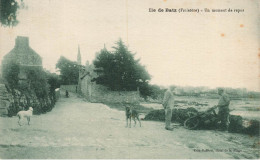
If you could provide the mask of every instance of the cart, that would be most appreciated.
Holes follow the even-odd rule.
[[[184,122],[184,127],[187,129],[197,129],[203,126],[205,128],[212,128],[217,126],[220,121],[217,114],[216,115],[215,109],[219,106],[213,106],[204,112],[200,112],[196,115],[189,118]],[[228,117],[228,123],[229,121],[229,115]]]

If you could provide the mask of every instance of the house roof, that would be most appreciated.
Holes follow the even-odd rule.
[[[29,39],[28,37],[24,37],[18,36],[16,39],[15,47],[7,54],[4,56],[2,64],[8,63],[11,61],[13,61],[21,65],[37,65],[41,66],[42,64],[42,59],[29,45]]]

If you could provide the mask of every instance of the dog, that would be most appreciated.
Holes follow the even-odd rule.
[[[18,123],[21,127],[21,125],[20,121],[24,118],[27,118],[28,125],[30,125],[30,117],[32,117],[33,109],[32,107],[29,107],[29,110],[25,111],[20,111],[17,113],[18,119]]]
[[[136,120],[135,120],[136,118],[139,122],[141,128],[141,123],[139,117],[139,113],[135,110],[128,106],[125,106],[126,120],[126,127],[128,127],[128,119],[130,121],[129,128],[131,128],[131,121],[132,117],[135,122],[135,125],[133,126],[136,126]]]

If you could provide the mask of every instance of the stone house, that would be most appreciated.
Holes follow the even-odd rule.
[[[19,64],[20,68],[20,72],[19,77],[21,79],[26,79],[24,72],[24,68],[27,67],[41,67],[42,69],[42,59],[29,45],[29,38],[27,37],[18,36],[15,41],[15,45],[13,49],[3,57],[2,64],[2,66],[6,65],[12,62]]]
[[[8,68],[8,64],[15,63],[19,65],[20,71],[18,76],[19,78],[19,83],[27,83],[26,79],[27,79],[25,72],[27,66],[28,67],[38,67],[42,68],[42,59],[29,45],[29,39],[28,37],[24,37],[18,36],[15,41],[15,45],[13,49],[3,57],[1,68],[2,69],[4,69],[6,65]],[[0,111],[0,115],[5,115],[7,114],[10,103],[13,102],[12,95],[7,91],[5,86],[4,84],[0,84]],[[22,101],[24,96],[22,96],[21,98],[20,96],[20,101]],[[0,75],[2,76],[2,72]]]

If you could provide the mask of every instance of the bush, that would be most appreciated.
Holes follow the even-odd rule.
[[[260,122],[256,120],[250,120],[249,122],[250,126],[246,128],[244,128],[244,133],[251,135],[258,135],[259,137],[260,127]]]
[[[231,115],[230,118],[230,122],[229,126],[228,131],[232,133],[239,133],[243,132],[243,128],[242,124],[243,122],[243,118],[241,116]]]
[[[16,115],[20,110],[21,109],[17,106],[19,105],[16,105],[13,103],[9,106],[8,111],[8,116],[11,117]]]
[[[12,93],[12,96],[14,101],[8,110],[8,116],[12,116],[16,115],[18,111],[23,110],[27,110],[29,106],[33,107],[36,114],[45,113],[49,111],[53,108],[56,101],[55,92],[55,88],[59,86],[58,76],[54,74],[47,73],[40,67],[34,67],[20,66],[14,62],[11,62],[3,65],[3,76],[7,85],[8,90]],[[26,78],[20,81],[18,75],[22,73]]]
[[[199,112],[194,108],[190,107],[186,109],[173,109],[172,112],[172,117],[171,121],[173,122],[177,122],[183,124],[185,120],[191,116],[192,113],[193,115]],[[165,121],[165,113],[164,109],[159,109],[161,110],[154,110],[150,112],[145,116],[144,120],[150,120],[161,121]]]
[[[161,110],[154,110],[150,112],[145,116],[144,120],[148,120],[161,121],[165,121],[165,113],[164,109],[159,109]]]

